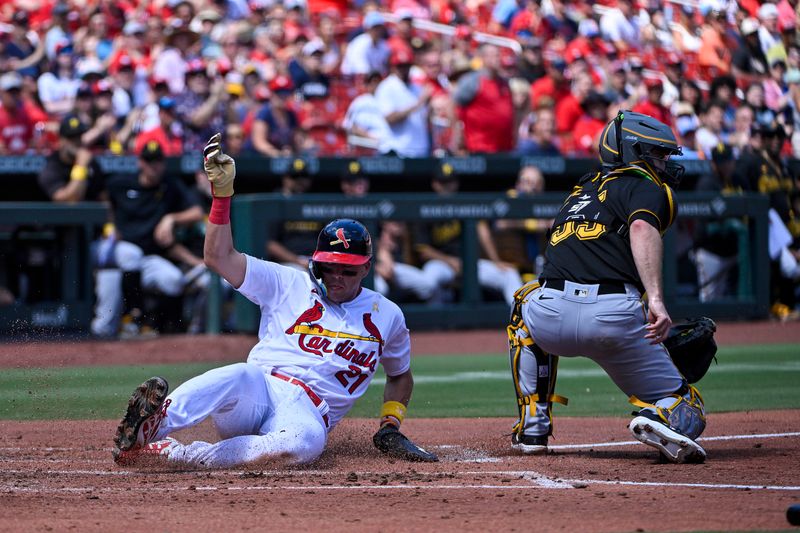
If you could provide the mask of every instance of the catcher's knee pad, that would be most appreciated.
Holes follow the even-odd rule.
[[[702,434],[706,426],[706,420],[703,400],[696,388],[687,384],[673,394],[659,400],[652,404],[648,404],[632,397],[630,401],[635,405],[643,407],[641,414],[663,421],[672,428],[694,440]]]

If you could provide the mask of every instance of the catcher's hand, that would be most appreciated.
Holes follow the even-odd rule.
[[[386,424],[377,431],[373,437],[373,442],[376,447],[384,453],[394,457],[410,461],[427,462],[438,462],[438,457],[415,444],[400,432],[398,428],[391,424]]]
[[[204,168],[212,187],[212,195],[216,197],[229,197],[234,194],[233,185],[236,172],[233,158],[223,153],[221,146],[221,133],[216,133],[209,140],[203,151],[204,157]]]
[[[712,359],[715,359],[717,348],[714,338],[716,327],[715,323],[710,318],[702,317],[700,318],[688,319],[687,323],[675,326],[670,329],[668,338],[664,340],[663,344],[668,351],[676,366],[689,383],[695,383],[701,379],[709,369]]]

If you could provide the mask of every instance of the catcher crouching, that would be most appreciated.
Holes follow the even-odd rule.
[[[664,303],[661,266],[663,249],[662,236],[673,222],[678,209],[672,190],[679,181],[684,169],[668,159],[682,151],[669,127],[647,115],[624,110],[602,130],[599,147],[604,170],[583,176],[554,219],[545,253],[546,263],[540,279],[519,289],[508,330],[512,373],[520,415],[512,436],[512,448],[527,454],[545,453],[552,430],[552,402],[566,403],[566,399],[555,394],[558,357],[586,356],[598,363],[638,409],[628,427],[637,440],[658,450],[666,460],[677,463],[704,462],[707,452],[696,441],[707,425],[703,400],[693,383],[702,377],[715,353],[713,321],[702,319],[674,328]]]

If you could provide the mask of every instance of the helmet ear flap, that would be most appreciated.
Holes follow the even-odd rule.
[[[316,262],[312,260],[309,260],[308,265],[308,271],[312,281],[316,286],[320,294],[320,296],[324,298],[327,297],[327,290]]]

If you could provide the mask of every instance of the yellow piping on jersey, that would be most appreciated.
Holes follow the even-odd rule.
[[[666,226],[669,227],[673,223],[675,216],[676,212],[676,208],[674,203],[673,194],[671,189],[668,185],[664,184],[663,187],[665,190],[669,205],[669,224]]]
[[[655,217],[659,224],[659,226],[662,226],[662,222],[656,213],[653,212],[647,209],[638,209],[629,215],[628,220],[628,225],[629,227],[631,223],[630,221],[631,219],[636,213],[643,212],[650,214],[654,217]]]

